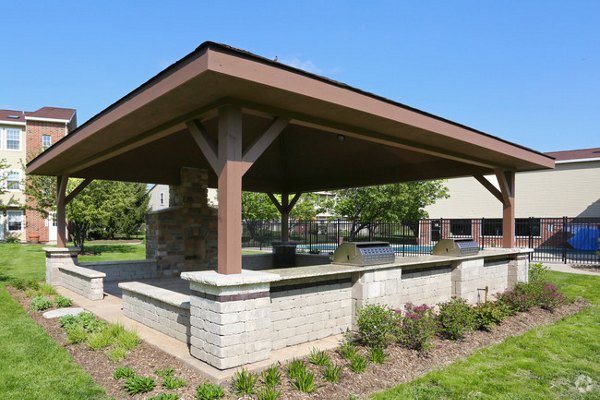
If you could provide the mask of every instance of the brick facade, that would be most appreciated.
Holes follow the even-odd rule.
[[[36,156],[44,150],[42,144],[42,137],[46,135],[50,136],[52,145],[65,136],[68,132],[70,125],[60,122],[52,122],[34,121],[28,120],[26,127],[26,140],[25,138],[27,160],[30,160]],[[25,214],[25,227],[27,240],[34,240],[37,235],[40,242],[49,242],[49,222],[37,211],[26,209]],[[27,198],[27,205],[32,207],[32,200]]]

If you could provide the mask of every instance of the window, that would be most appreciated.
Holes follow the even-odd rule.
[[[6,189],[10,191],[20,191],[21,189],[21,174],[19,170],[9,170],[6,174]]]
[[[528,236],[537,237],[541,237],[541,220],[538,218],[524,218],[520,219],[515,219],[515,236],[521,236],[530,237]]]
[[[42,135],[41,139],[42,141],[42,147],[44,150],[51,146],[51,136],[49,135]]]
[[[7,219],[8,231],[11,232],[17,231],[21,231],[22,229],[23,212],[20,210],[18,211],[7,211]]]
[[[5,148],[9,150],[20,150],[21,148],[21,130],[19,129],[6,129],[6,144]]]
[[[450,231],[453,237],[462,237],[460,236],[468,237],[472,237],[472,230],[471,219],[451,219],[450,222]]]
[[[502,219],[483,219],[483,225],[482,230],[484,236],[502,236],[503,234]]]

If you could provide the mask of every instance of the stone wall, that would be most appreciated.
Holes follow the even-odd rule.
[[[119,282],[142,279],[151,279],[161,277],[161,272],[158,268],[156,261],[152,260],[124,260],[122,261],[86,262],[79,262],[78,266],[90,269],[95,271],[102,272],[106,275],[103,282]]]
[[[352,295],[354,302],[354,308],[358,309],[368,304],[376,304],[387,305],[393,308],[399,308],[402,306],[401,289],[401,282],[402,268],[388,268],[386,269],[366,270],[366,272],[353,273],[353,282]]]
[[[124,315],[143,324],[185,343],[189,343],[190,331],[190,296],[138,282],[128,282],[126,283],[120,283],[118,287],[122,289],[122,297],[123,311]]]
[[[425,304],[432,305],[448,300],[452,295],[451,269],[450,265],[437,266],[418,268],[403,269],[401,276],[401,300],[402,306],[407,303],[411,303],[417,305]]]
[[[456,264],[452,272],[453,295],[463,298],[472,303],[483,302],[487,298],[491,300],[496,293],[504,291],[508,286],[508,274],[509,266],[513,261],[507,258],[495,259],[491,259],[485,260],[480,258],[478,259],[466,260]]]
[[[271,337],[273,350],[297,344],[316,340],[341,333],[351,327],[352,315],[352,279],[350,275],[346,275],[330,280],[314,282],[314,280],[294,283],[290,285],[272,285],[270,291],[272,327]]]
[[[93,271],[88,269],[75,266],[61,266],[57,268],[61,272],[60,285],[91,300],[103,300],[103,280],[105,273]]]
[[[207,200],[207,171],[189,168],[181,168],[181,185],[170,187],[170,208],[153,212],[147,214],[146,258],[150,260],[155,260],[160,271],[167,276],[175,276],[182,271],[216,269],[217,261],[217,210],[209,206]]]

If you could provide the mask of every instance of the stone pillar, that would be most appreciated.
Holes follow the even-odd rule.
[[[183,272],[181,278],[190,281],[190,353],[195,357],[221,370],[269,359],[272,347],[272,333],[270,291],[270,282],[280,280],[279,275],[256,271],[243,270],[240,274],[220,274],[214,271]]]
[[[522,254],[519,254],[513,259],[509,261],[508,270],[508,281],[507,283],[508,289],[512,289],[518,282],[528,282],[529,262],[529,255],[526,253]]]
[[[354,305],[353,320],[353,325],[355,322],[356,311],[368,304],[374,304],[387,305],[393,308],[402,308],[402,303],[401,292],[402,286],[401,282],[402,268],[391,268],[371,271],[359,272],[353,274],[352,296]]]
[[[46,283],[57,286],[62,286],[61,278],[61,274],[58,268],[63,266],[68,267],[77,265],[77,259],[80,249],[78,248],[44,248],[46,256]]]

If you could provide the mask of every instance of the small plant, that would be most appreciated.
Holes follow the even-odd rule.
[[[451,340],[458,340],[463,338],[467,332],[472,331],[475,327],[475,315],[472,308],[464,299],[455,298],[447,302],[439,304],[439,312],[438,316],[439,330],[440,335]]]
[[[507,315],[503,309],[503,308],[492,302],[486,302],[473,308],[475,316],[475,327],[479,330],[490,331],[493,326],[501,323],[505,319]]]
[[[16,289],[19,290],[23,291],[24,290],[27,288],[27,281],[21,278],[14,278],[10,280],[10,285]]]
[[[149,377],[138,376],[134,376],[127,379],[125,383],[124,388],[130,395],[145,393],[152,391],[156,385],[155,380]]]
[[[330,364],[331,362],[329,355],[324,351],[320,351],[316,349],[312,349],[308,359],[310,363],[311,363],[318,366],[325,366]]]
[[[114,362],[119,362],[125,359],[127,355],[127,354],[126,350],[120,347],[115,347],[110,349],[106,352],[108,359]]]
[[[159,394],[148,398],[148,400],[179,400],[179,396],[173,393],[161,393]]]
[[[121,325],[117,325],[121,327],[116,331],[116,336],[115,338],[117,346],[127,351],[132,350],[140,344],[141,340],[136,332],[127,330]]]
[[[40,295],[51,296],[59,295],[58,294],[56,290],[52,285],[45,283],[40,283],[42,284],[38,284],[38,286],[37,291],[38,291]]]
[[[337,365],[331,363],[331,364],[326,365],[324,370],[323,373],[323,378],[327,381],[333,383],[338,383],[340,379],[341,375],[341,366]]]
[[[404,315],[399,318],[399,321],[397,334],[399,343],[404,346],[410,349],[422,352],[427,351],[431,345],[431,340],[435,335],[437,331],[437,322],[431,307],[424,304],[419,306],[415,306],[410,303],[406,303]],[[402,314],[398,310],[397,314]]]
[[[33,298],[31,302],[31,306],[34,310],[38,311],[42,311],[48,309],[52,307],[52,302],[47,297],[41,296],[37,296]]]
[[[564,304],[566,300],[564,296],[559,292],[557,287],[554,284],[546,282],[543,286],[539,301],[539,305],[543,308],[548,310],[553,311],[558,307]]]
[[[366,369],[368,364],[368,360],[364,357],[358,354],[349,360],[350,362],[350,369],[354,372],[359,374],[363,373]]]
[[[169,367],[164,369],[159,369],[155,370],[155,374],[160,377],[164,379],[168,377],[169,377],[173,376],[174,372],[173,368]]]
[[[166,376],[164,378],[162,386],[165,388],[170,390],[179,388],[184,387],[188,384],[187,383],[184,379],[173,377],[175,376]]]
[[[528,277],[529,283],[536,284],[542,284],[546,282],[548,277],[549,267],[544,266],[542,263],[531,263],[529,266],[529,270]]]
[[[221,386],[210,383],[205,383],[198,386],[196,390],[196,396],[195,396],[197,400],[216,400],[224,397],[224,391]]]
[[[243,368],[239,371],[235,371],[232,381],[232,385],[234,390],[236,394],[243,395],[250,395],[254,393],[254,389],[258,379],[257,375],[246,370]]]
[[[55,297],[55,302],[57,307],[60,308],[68,307],[72,306],[72,300],[66,297],[64,297],[59,295]]]
[[[287,364],[287,374],[290,379],[294,379],[308,370],[304,361],[299,359],[294,359]]]
[[[513,289],[504,292],[498,295],[498,301],[504,304],[510,308],[512,313],[527,311],[536,305],[536,298],[538,297],[536,285],[525,283],[517,283]]]
[[[117,367],[114,372],[113,377],[116,381],[117,380],[124,378],[131,378],[135,376],[136,375],[134,371],[134,370],[129,367]]]
[[[378,347],[383,348],[387,346],[393,334],[396,324],[396,317],[394,311],[385,306],[377,305],[368,305],[358,310],[357,315],[357,320],[358,332],[362,342],[369,347]]]
[[[268,386],[263,388],[256,393],[257,400],[277,400],[281,396],[281,392],[277,390],[273,387],[268,387]]]
[[[370,351],[371,362],[378,364],[383,364],[385,361],[385,353],[383,349],[379,348],[372,348]]]
[[[316,386],[314,382],[314,374],[310,371],[305,368],[304,370],[297,375],[292,379],[292,385],[298,390],[304,393],[312,393],[316,390]]]
[[[270,388],[274,388],[280,385],[281,379],[281,372],[278,365],[273,365],[268,368],[262,372],[262,378],[264,383],[266,387]]]
[[[66,329],[67,336],[69,343],[74,344],[85,342],[87,340],[88,334],[82,326],[78,325],[74,325]]]
[[[338,351],[341,357],[347,360],[349,360],[355,356],[357,354],[358,350],[357,346],[353,343],[349,341],[345,341],[339,348]]]
[[[109,347],[113,343],[114,339],[109,329],[106,329],[101,331],[90,334],[87,339],[87,344],[89,349],[95,351],[105,348]]]

